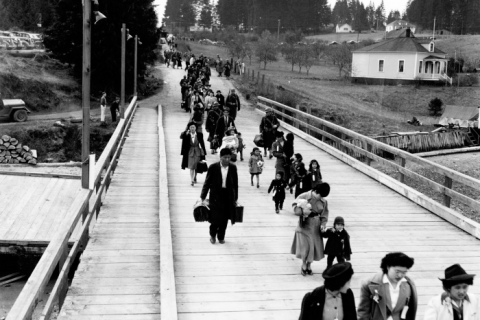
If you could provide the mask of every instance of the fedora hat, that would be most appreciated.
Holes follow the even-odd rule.
[[[475,274],[467,274],[465,270],[458,264],[455,264],[445,269],[445,278],[443,279],[438,278],[443,282],[448,281],[446,282],[450,281],[469,280],[475,278]]]

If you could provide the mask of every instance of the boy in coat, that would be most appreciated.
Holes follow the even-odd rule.
[[[344,228],[345,223],[343,217],[337,216],[334,221],[334,228],[330,228],[325,231],[321,236],[328,239],[326,244],[324,253],[328,255],[327,262],[327,268],[331,267],[336,256],[338,264],[349,260],[350,260],[350,255],[352,254],[350,244],[350,237],[348,233]]]
[[[276,175],[276,179],[272,180],[272,181],[268,189],[268,193],[270,193],[273,189],[274,193],[273,200],[275,203],[275,210],[278,215],[279,211],[279,210],[283,210],[283,205],[285,198],[285,190],[288,186],[288,185],[284,180],[283,178],[284,172],[279,171]]]
[[[414,263],[414,259],[401,252],[393,252],[386,255],[382,260],[380,265],[382,272],[378,273],[372,277],[363,282],[361,288],[360,302],[357,310],[358,316],[358,320],[415,320],[416,316],[418,299],[416,287],[412,279],[406,276],[407,273]]]

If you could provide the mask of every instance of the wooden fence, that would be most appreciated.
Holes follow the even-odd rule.
[[[330,145],[346,154],[364,162],[369,165],[372,161],[376,161],[398,172],[398,180],[403,184],[406,176],[438,192],[443,195],[443,205],[449,208],[451,203],[451,199],[461,202],[474,211],[480,212],[480,201],[452,189],[453,183],[458,183],[480,191],[480,181],[456,171],[450,169],[368,137],[362,135],[322,119],[263,97],[258,97],[259,101],[257,107],[263,108],[272,108],[279,119],[292,126]],[[406,168],[407,162],[417,164],[442,176],[444,181],[443,185]],[[392,155],[398,161],[391,161],[379,155],[382,151]],[[476,236],[480,238],[480,233]]]
[[[30,320],[40,297],[44,292],[45,288],[58,264],[60,271],[48,300],[41,314],[40,319],[45,320],[49,319],[57,300],[60,308],[63,304],[68,288],[68,274],[77,254],[86,246],[90,224],[94,216],[98,216],[102,201],[110,185],[111,177],[115,170],[120,153],[137,107],[137,97],[134,97],[125,113],[125,119],[120,119],[114,132],[102,154],[95,165],[93,182],[94,190],[85,190],[85,196],[77,198],[70,208],[71,216],[65,218],[59,229],[53,237],[49,244],[7,316],[6,320]],[[78,239],[69,251],[68,246],[69,239],[81,218],[82,220],[81,231]],[[94,205],[89,208],[91,201]]]

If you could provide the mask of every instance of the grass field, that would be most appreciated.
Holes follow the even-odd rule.
[[[356,84],[339,80],[337,68],[329,63],[325,62],[313,67],[307,77],[305,70],[299,73],[297,66],[292,73],[291,68],[280,56],[279,61],[267,65],[267,70],[263,69],[255,59],[250,66],[247,58],[246,67],[254,71],[256,77],[258,71],[268,79],[276,84],[305,97],[303,104],[312,106],[313,112],[324,118],[334,119],[339,124],[363,134],[374,136],[392,132],[419,131],[430,131],[434,129],[433,124],[437,123],[439,119],[429,115],[427,108],[429,101],[438,96],[445,104],[464,105],[477,105],[480,95],[479,88],[434,87],[394,86],[379,86]],[[201,45],[197,43],[188,43],[194,52],[214,57],[218,54],[224,59],[228,58],[223,47]],[[243,87],[244,91],[256,96],[255,87],[248,84],[238,77],[233,77],[238,85]],[[415,127],[405,123],[414,116],[425,124],[419,127]]]

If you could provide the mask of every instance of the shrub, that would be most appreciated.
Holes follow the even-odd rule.
[[[435,98],[431,100],[428,106],[428,109],[433,116],[437,116],[441,113],[443,104],[442,100],[438,98]]]

